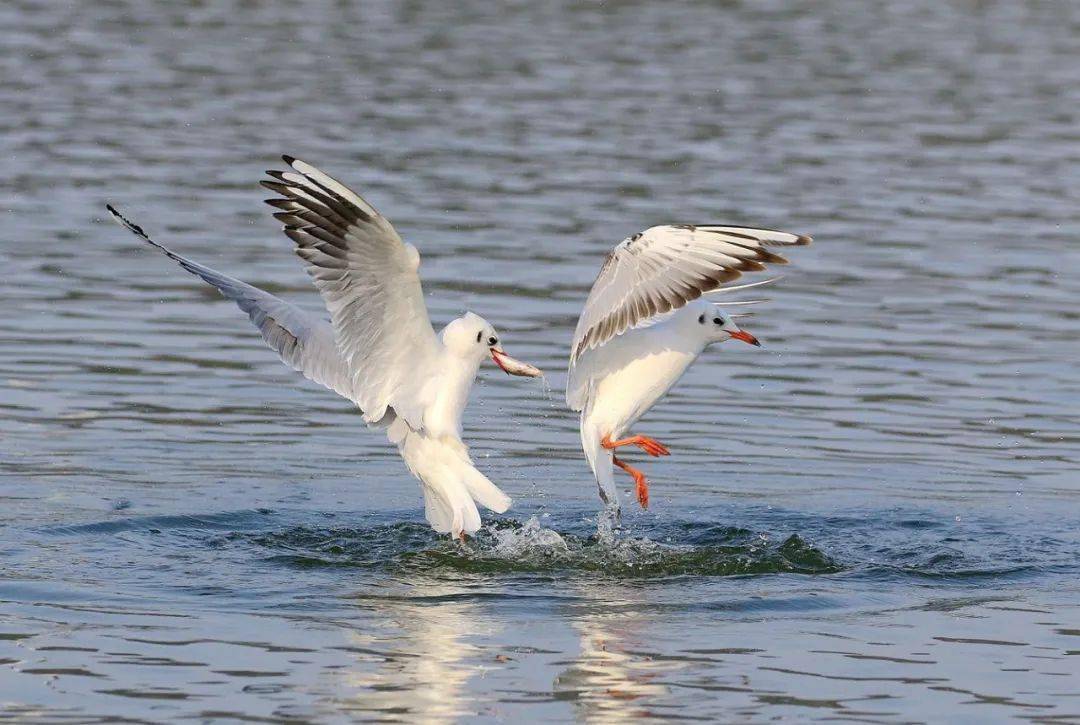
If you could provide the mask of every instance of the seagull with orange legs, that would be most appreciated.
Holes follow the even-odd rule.
[[[723,287],[746,272],[766,270],[766,264],[786,264],[787,260],[772,250],[780,247],[808,245],[812,238],[785,232],[727,225],[669,225],[654,227],[625,239],[609,254],[589,294],[575,332],[570,361],[566,398],[569,406],[580,413],[581,444],[597,481],[600,498],[618,514],[619,505],[613,467],[617,466],[634,478],[636,498],[643,509],[648,507],[649,489],[645,475],[615,452],[633,445],[653,457],[670,455],[669,447],[647,436],[628,434],[629,429],[671,388],[709,345],[732,339],[759,346],[757,339],[734,323],[739,314],[727,311],[726,306],[757,303],[765,300],[711,301],[702,296],[756,286],[773,280]]]

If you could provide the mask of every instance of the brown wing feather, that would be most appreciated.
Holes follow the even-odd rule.
[[[728,225],[670,225],[650,228],[623,241],[608,255],[594,284],[576,329],[571,359],[571,366],[579,355],[604,343],[649,318],[681,307],[704,294],[714,291],[745,273],[765,270],[768,264],[787,264],[787,259],[765,247],[804,246],[811,242],[811,237],[778,231]]]

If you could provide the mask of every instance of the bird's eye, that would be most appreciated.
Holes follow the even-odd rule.
[[[482,338],[483,331],[482,330],[477,333],[476,339],[477,343],[480,343]]]
[[[488,343],[491,347],[492,346],[496,345],[498,343],[498,339],[493,336],[488,338]]]
[[[724,321],[722,317],[717,317],[713,319],[713,322],[718,325],[724,325]]]
[[[705,323],[705,319],[706,317],[704,313],[699,316],[698,320],[699,324],[703,324]]]

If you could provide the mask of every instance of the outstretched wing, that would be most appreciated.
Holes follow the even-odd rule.
[[[347,366],[335,343],[333,329],[330,324],[269,293],[178,255],[150,238],[141,227],[126,219],[110,205],[108,210],[124,227],[161,251],[189,272],[200,277],[219,291],[224,297],[235,302],[259,330],[268,346],[276,352],[285,363],[308,378],[355,402]]]
[[[425,306],[418,273],[419,254],[413,245],[405,244],[389,222],[355,192],[303,161],[283,156],[292,171],[268,171],[273,180],[261,183],[281,196],[266,201],[279,210],[274,216],[284,223],[284,233],[293,240],[330,313],[336,343],[347,364],[352,389],[367,421],[378,422],[390,407],[416,430],[422,426],[423,409],[422,386],[437,355],[438,343]]]
[[[609,254],[590,292],[576,328],[570,360],[571,369],[580,355],[603,345],[614,337],[653,317],[682,307],[688,302],[721,287],[724,283],[738,278],[743,272],[764,270],[767,263],[786,264],[788,260],[768,248],[808,245],[812,238],[784,232],[726,225],[668,225],[653,227],[624,240]]]

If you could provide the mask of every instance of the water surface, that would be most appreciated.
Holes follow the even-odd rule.
[[[506,4],[292,4],[209,3],[57,5],[15,1],[0,8],[4,226],[0,261],[0,615],[0,713],[21,720],[588,719],[850,720],[872,722],[1080,721],[1078,322],[1079,9],[1073,4],[935,2]],[[232,305],[103,218],[109,200],[180,252],[316,310],[321,305],[254,185],[282,152],[312,160],[361,190],[423,254],[422,276],[437,325],[469,309],[492,320],[511,353],[545,367],[552,390],[485,368],[466,417],[468,436],[479,464],[516,502],[465,547],[436,536],[423,524],[420,493],[393,450],[346,403],[283,368]],[[652,509],[635,511],[627,480],[625,529],[615,542],[597,539],[595,488],[578,448],[575,418],[560,404],[568,342],[579,308],[607,248],[656,222],[724,222],[771,226],[814,235],[757,316],[744,321],[766,347],[718,346],[639,427],[672,447],[672,457],[642,463],[652,482]]]

